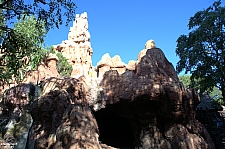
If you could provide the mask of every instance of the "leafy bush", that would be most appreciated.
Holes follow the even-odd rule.
[[[73,69],[72,66],[73,65],[70,65],[65,57],[59,52],[56,54],[58,58],[57,66],[57,70],[59,73],[61,77],[70,77],[71,74]]]

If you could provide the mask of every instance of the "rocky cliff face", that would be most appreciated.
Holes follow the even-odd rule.
[[[198,122],[195,118],[195,109],[199,102],[199,97],[193,89],[185,90],[182,83],[180,83],[172,64],[167,60],[161,49],[155,48],[147,49],[136,65],[135,70],[127,70],[120,75],[117,70],[112,70],[106,71],[100,84],[102,89],[101,94],[101,103],[96,113],[97,122],[100,121],[99,131],[100,129],[100,140],[106,141],[110,145],[114,144],[115,147],[121,147],[121,146],[133,148],[194,148],[214,148],[212,141],[203,125]],[[134,134],[134,138],[129,138],[128,131],[127,134],[128,140],[133,140],[136,144],[133,146],[128,144],[123,144],[124,138],[117,136],[121,140],[113,141],[117,137],[109,137],[105,132],[101,138],[101,132],[107,131],[106,125],[112,127],[117,124],[117,118],[109,124],[100,117],[107,117],[107,112],[109,116],[116,115],[122,117],[127,120],[131,127],[130,130]],[[143,52],[142,50],[139,55]]]
[[[22,82],[25,83],[29,83],[38,84],[42,81],[51,77],[60,77],[60,76],[57,70],[56,66],[57,60],[58,62],[58,57],[54,54],[50,54],[48,58],[42,62],[37,66],[37,69],[32,71],[32,70],[27,73],[26,74]]]
[[[35,87],[33,84],[29,83],[30,84],[21,84],[15,87],[13,87],[5,91],[4,95],[3,100],[0,105],[0,118],[1,138],[3,139],[0,139],[1,144],[1,148],[7,148],[5,149],[14,148],[19,149],[27,147],[26,146],[27,139],[28,137],[28,133],[33,121],[31,115],[29,111],[29,106],[35,98]]]
[[[126,70],[126,64],[123,62],[122,61],[119,55],[115,55],[115,56],[111,58],[109,54],[107,53],[105,54],[104,54],[99,62],[98,61],[97,68],[97,74],[98,78],[99,78],[103,79],[102,78],[105,72],[109,71],[110,70],[115,70],[120,74],[124,73]]]
[[[8,117],[8,121],[1,120],[2,129],[6,130],[2,133],[4,140],[0,141],[8,141],[7,138],[15,139],[13,143],[26,144],[26,148],[53,149],[67,148],[70,149],[101,149],[124,148],[134,148],[145,149],[149,148],[168,149],[211,149],[215,148],[210,136],[202,124],[195,119],[195,109],[199,102],[199,95],[192,89],[186,90],[180,82],[176,73],[172,65],[166,58],[162,50],[156,47],[154,41],[150,40],[146,43],[145,48],[139,54],[136,61],[131,61],[127,64],[123,63],[119,56],[110,57],[109,54],[105,54],[98,64],[96,72],[92,69],[91,60],[92,51],[90,45],[90,37],[88,32],[87,19],[86,13],[81,15],[77,15],[76,20],[71,29],[69,35],[68,40],[57,46],[56,50],[62,52],[73,66],[74,70],[71,78],[59,78],[57,77],[43,78],[40,89],[31,85],[26,88],[26,84],[13,88],[9,89],[2,103],[2,115]],[[24,109],[32,116],[32,120],[22,118]],[[21,129],[20,134],[26,139],[19,139],[21,138],[16,131],[20,127],[25,129]],[[17,127],[18,123],[24,124],[24,122],[30,125]],[[24,92],[21,87],[27,89],[23,97],[19,96]],[[39,92],[40,96],[37,98],[29,95],[38,95]],[[16,119],[13,115],[17,114]]]
[[[92,59],[91,61],[93,51],[91,47],[90,38],[90,34],[88,30],[87,12],[84,13],[80,15],[78,14],[77,13],[75,21],[70,29],[68,36],[68,40],[63,41],[62,43],[56,46],[55,45],[55,50],[62,53],[63,56],[67,58],[68,62],[73,66],[73,70],[71,76],[72,77],[78,78],[80,76],[84,75],[88,75],[91,70],[92,73]]]

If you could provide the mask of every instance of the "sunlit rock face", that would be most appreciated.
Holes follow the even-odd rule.
[[[123,62],[122,61],[119,55],[115,55],[115,56],[111,58],[109,54],[107,53],[103,55],[101,59],[97,64],[97,74],[98,78],[99,78],[103,79],[102,78],[105,72],[109,71],[110,70],[115,70],[120,74],[124,73],[126,70],[126,64]]]
[[[94,118],[88,105],[87,98],[87,94],[85,81],[80,78],[79,80],[72,78],[60,79],[55,78],[51,78],[46,80],[43,84],[42,96],[37,100],[33,102],[30,108],[32,117],[34,121],[30,130],[29,135],[27,147],[32,148],[75,148],[100,148],[100,145],[98,139],[99,134],[97,122]]]
[[[30,112],[33,118],[33,122],[29,132],[26,147],[30,149],[34,149],[38,148],[45,149],[66,149],[64,148],[73,149],[112,149],[114,148],[104,144],[99,141],[99,134],[98,125],[90,107],[88,99],[88,89],[85,77],[80,77],[79,79],[71,78],[49,78],[42,82],[42,96],[33,102],[30,106]]]
[[[46,59],[37,66],[36,70],[32,70],[26,73],[22,82],[25,83],[29,83],[38,84],[42,81],[51,77],[60,77],[60,76],[57,70],[56,65],[56,64],[58,60],[58,56],[57,58],[56,54],[50,54]]]
[[[215,148],[210,137],[204,126],[195,119],[195,109],[199,102],[199,95],[192,89],[186,90],[180,82],[172,64],[167,60],[161,49],[153,47],[150,49],[146,49],[144,54],[142,50],[139,55],[139,61],[135,63],[135,69],[131,70],[127,69],[124,73],[119,74],[117,70],[110,69],[104,73],[100,85],[102,89],[100,93],[102,103],[98,105],[99,109],[96,109],[95,116],[98,122],[100,122],[99,128],[100,132],[100,140],[105,143],[119,148],[122,146],[133,148],[169,148],[188,148],[193,149],[202,148]],[[129,123],[130,128],[129,131],[121,124],[122,129],[119,130],[127,133],[127,140],[131,140],[134,142],[133,146],[129,143],[125,144],[120,141],[121,140],[127,141],[122,138],[118,139],[119,135],[116,132],[117,128],[114,127],[121,117],[127,120],[123,123]],[[104,133],[107,129],[105,125],[112,127],[115,130],[110,132],[114,133],[113,135],[117,136],[118,141],[114,143],[113,138]],[[110,124],[105,121],[107,114],[115,120]],[[133,138],[128,137],[131,130],[134,136]],[[101,137],[101,131],[103,133],[104,137]]]
[[[34,122],[30,130],[27,145],[31,148],[122,148],[144,148],[174,149],[181,148],[196,149],[200,148],[205,149],[213,149],[214,145],[208,133],[202,124],[195,119],[195,109],[199,102],[199,97],[193,89],[186,90],[180,82],[171,63],[166,58],[161,49],[157,48],[151,48],[146,51],[139,63],[135,63],[131,62],[131,66],[136,68],[134,70],[126,69],[120,73],[111,66],[116,65],[122,65],[120,58],[116,57],[114,62],[107,53],[98,66],[108,63],[110,69],[106,70],[101,77],[92,82],[84,76],[77,78],[66,78],[62,79],[52,78],[45,80],[42,84],[42,96],[35,100],[30,107],[30,111]]]
[[[14,138],[14,143],[26,144],[26,148],[33,149],[102,149],[125,148],[150,149],[148,148],[161,149],[215,149],[214,145],[210,136],[202,124],[195,119],[195,109],[199,102],[199,95],[192,89],[186,90],[181,82],[180,82],[173,66],[167,59],[161,49],[157,48],[153,40],[147,41],[143,50],[141,50],[136,60],[132,60],[126,65],[118,55],[111,58],[109,54],[104,54],[94,70],[91,62],[92,50],[90,43],[90,35],[88,31],[87,14],[84,13],[77,16],[68,36],[68,40],[62,42],[62,44],[56,46],[55,50],[62,53],[73,66],[73,72],[71,78],[47,77],[37,76],[42,78],[39,88],[28,84],[28,87],[25,95],[23,90],[19,89],[17,91],[13,88],[9,90],[1,105],[3,115],[6,113],[9,117],[19,113],[19,118],[23,124],[29,124],[26,129],[22,129],[24,133],[9,133],[17,127],[17,120],[7,121],[5,129],[11,131],[5,131],[4,134],[12,134],[4,136],[3,141],[8,142],[10,138]],[[50,60],[47,68],[52,71],[55,70],[55,62]],[[23,114],[24,108],[32,117],[32,119]],[[27,79],[25,83],[34,82],[28,79]],[[36,74],[33,80],[37,81]],[[29,96],[35,94],[36,98]],[[20,140],[21,135],[24,139]]]
[[[92,54],[93,52],[90,41],[90,34],[88,30],[88,26],[87,13],[85,12],[81,14],[82,15],[77,14],[74,22],[73,21],[73,25],[70,29],[68,36],[68,40],[62,41],[62,43],[60,44],[55,46],[55,50],[62,53],[62,55],[66,57],[69,63],[73,66],[73,70],[71,76],[71,77],[78,78],[79,76],[86,75],[86,76],[91,73],[93,73],[92,64]]]

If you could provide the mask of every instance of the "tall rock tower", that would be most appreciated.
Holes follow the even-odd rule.
[[[82,15],[77,14],[74,22],[73,21],[73,25],[70,29],[68,36],[68,40],[62,41],[62,43],[56,46],[55,45],[55,50],[62,53],[62,55],[66,57],[69,63],[73,66],[73,70],[71,76],[72,77],[78,78],[79,76],[86,75],[90,74],[90,71],[92,71],[92,55],[93,51],[91,47],[90,38],[90,34],[88,30],[88,26],[87,13],[85,12],[81,14]]]

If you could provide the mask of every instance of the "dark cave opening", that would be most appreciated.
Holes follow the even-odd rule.
[[[101,143],[117,148],[124,149],[133,149],[135,148],[134,143],[134,136],[133,131],[131,128],[129,119],[126,118],[119,115],[116,111],[118,111],[117,108],[113,108],[113,104],[112,106],[108,107],[105,108],[93,113],[97,121],[100,133],[99,139]]]

